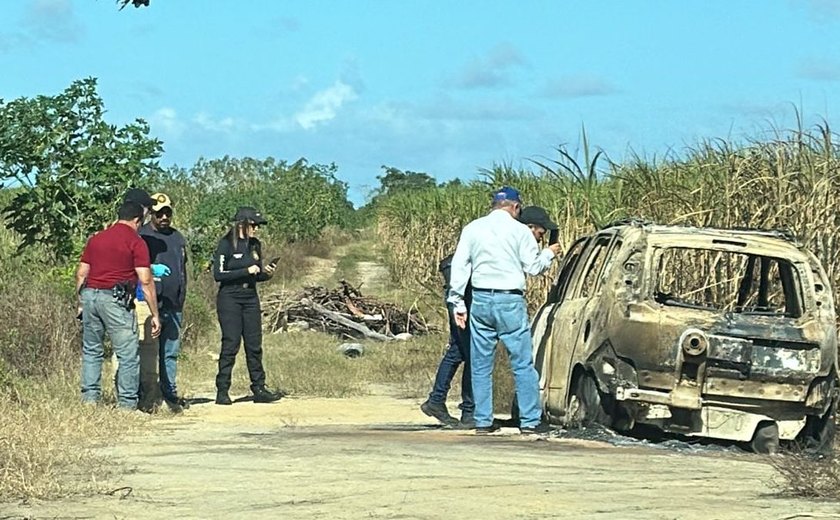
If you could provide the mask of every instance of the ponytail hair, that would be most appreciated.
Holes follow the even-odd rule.
[[[250,223],[248,220],[242,220],[234,222],[234,223],[225,236],[232,246],[234,250],[238,247],[239,240],[241,240],[240,235],[242,234],[246,234],[245,231]]]

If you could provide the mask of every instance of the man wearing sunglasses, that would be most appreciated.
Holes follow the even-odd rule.
[[[141,331],[140,353],[141,363],[140,408],[151,409],[162,398],[173,412],[180,413],[187,405],[186,401],[178,395],[176,383],[177,363],[180,350],[180,336],[182,324],[182,316],[187,287],[187,246],[183,235],[172,226],[173,214],[172,202],[166,194],[156,193],[151,196],[153,202],[150,222],[142,227],[139,232],[149,249],[152,264],[160,267],[153,273],[160,309],[161,333],[158,339]],[[138,315],[138,323],[143,324],[146,320]],[[138,305],[138,310],[145,309]]]

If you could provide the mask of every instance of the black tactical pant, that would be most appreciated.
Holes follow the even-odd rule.
[[[221,287],[217,296],[217,314],[221,329],[222,337],[216,382],[217,390],[227,392],[231,384],[231,375],[240,345],[243,341],[252,390],[265,385],[265,374],[262,362],[262,335],[260,302],[255,288],[232,287]]]

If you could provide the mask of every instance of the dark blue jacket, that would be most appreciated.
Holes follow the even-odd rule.
[[[139,232],[149,248],[151,263],[163,264],[170,268],[170,274],[155,281],[160,308],[175,311],[182,311],[184,306],[187,288],[187,252],[186,241],[179,231],[172,228],[163,232],[157,230],[149,223],[140,228]]]

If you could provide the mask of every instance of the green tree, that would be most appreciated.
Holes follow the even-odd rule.
[[[336,178],[337,167],[333,165],[309,164],[304,158],[291,163],[273,158],[260,159],[224,157],[212,160],[201,159],[190,169],[171,168],[167,173],[167,178],[158,186],[172,197],[178,214],[178,227],[185,234],[195,259],[209,259],[218,238],[230,225],[231,218],[239,206],[247,205],[259,208],[269,221],[265,231],[270,240],[287,241],[315,239],[326,226],[346,226],[354,210],[347,198],[347,185]]]
[[[156,160],[162,153],[162,142],[149,136],[149,125],[140,118],[120,128],[103,120],[104,105],[96,90],[96,78],[74,81],[61,95],[17,99],[7,103],[0,99],[0,182],[17,189],[11,201],[3,205],[2,210],[8,226],[22,236],[21,249],[36,244],[43,244],[57,258],[65,258],[79,251],[86,238],[114,219],[114,212],[126,189],[132,186],[143,185],[159,175],[160,169]]]
[[[377,191],[375,198],[386,197],[401,192],[418,190],[437,187],[435,178],[423,172],[403,171],[396,168],[383,165],[381,168],[385,171],[384,175],[376,176],[380,183],[380,187]]]

